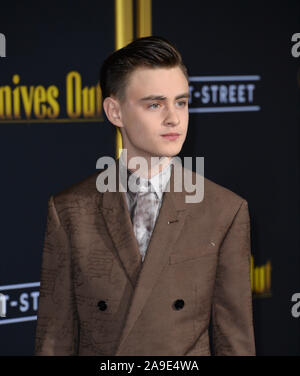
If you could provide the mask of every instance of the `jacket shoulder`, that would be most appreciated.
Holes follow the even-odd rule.
[[[204,207],[217,215],[222,213],[226,213],[231,216],[235,214],[239,209],[244,202],[244,205],[248,205],[247,201],[244,197],[206,177],[201,175],[201,177],[203,180],[203,189],[204,187],[203,199],[200,203],[196,204],[191,204],[197,206],[194,208],[197,212],[198,207]],[[196,182],[197,175],[199,175],[197,172],[193,171],[193,182]]]
[[[212,180],[205,177],[204,178],[204,182],[205,196],[206,194],[208,200],[215,200],[220,201],[218,200],[226,201],[230,204],[240,204],[243,202],[241,201],[246,201],[246,199],[240,195],[229,189],[224,186],[221,185]]]
[[[97,198],[100,193],[96,187],[96,181],[99,174],[100,170],[89,175],[85,178],[58,192],[52,195],[55,203],[55,206],[59,208],[59,207],[67,205],[74,205],[72,206],[78,205],[83,202],[84,204],[87,200],[89,201]]]

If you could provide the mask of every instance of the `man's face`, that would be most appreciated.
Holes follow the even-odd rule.
[[[148,159],[153,156],[164,157],[172,157],[177,155],[180,151],[185,140],[187,132],[189,115],[188,110],[188,98],[189,90],[188,81],[179,67],[172,68],[138,68],[130,75],[125,94],[125,102],[120,105],[121,122],[122,124],[121,129],[123,145],[123,149],[127,149],[128,158],[135,156],[142,156]],[[179,133],[178,137],[173,139],[164,137],[164,135],[170,133]]]

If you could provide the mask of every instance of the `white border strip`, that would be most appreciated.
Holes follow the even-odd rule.
[[[5,320],[0,319],[0,325],[6,324],[17,323],[29,321],[32,321],[37,320],[37,315],[33,316],[31,316],[15,318],[11,319],[3,319]]]
[[[260,106],[238,106],[234,107],[212,107],[194,108],[190,108],[189,111],[191,113],[203,113],[222,112],[235,112],[258,111],[260,110]]]
[[[262,77],[258,75],[241,75],[239,76],[193,76],[189,77],[189,81],[194,82],[206,82],[211,81],[215,82],[220,81],[259,81]]]
[[[40,286],[40,282],[33,282],[31,283],[17,284],[2,286],[0,286],[0,291],[7,290],[18,289],[25,288],[36,287]]]

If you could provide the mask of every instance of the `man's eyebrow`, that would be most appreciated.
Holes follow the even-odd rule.
[[[140,101],[157,100],[165,100],[166,98],[165,96],[159,95],[149,95],[149,96],[141,98]],[[178,99],[185,98],[189,98],[189,93],[182,93],[184,94],[180,94],[175,97],[176,101]]]

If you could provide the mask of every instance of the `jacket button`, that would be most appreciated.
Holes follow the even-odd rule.
[[[99,310],[104,311],[107,309],[107,305],[106,302],[101,300],[102,301],[99,301],[97,305],[98,305]]]
[[[184,300],[180,299],[179,299],[175,301],[174,304],[175,309],[178,310],[182,309],[184,306]]]

